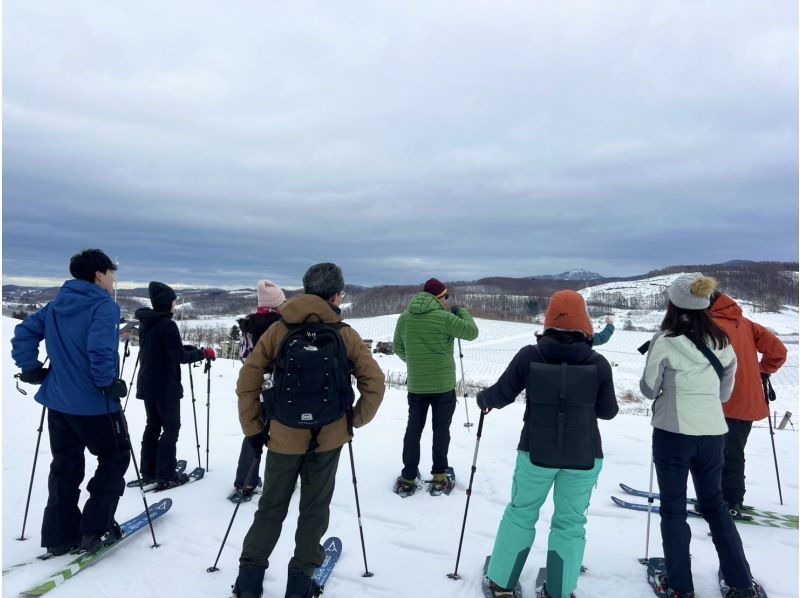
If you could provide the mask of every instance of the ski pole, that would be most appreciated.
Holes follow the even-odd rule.
[[[31,475],[24,516],[22,529],[20,537],[16,539],[20,541],[25,541],[24,533],[28,515],[34,477],[38,456],[46,409],[43,405],[39,426],[36,445]]]
[[[198,460],[198,467],[202,467],[202,463],[200,453],[199,433],[198,429],[196,411],[196,402],[193,381],[192,370],[193,364],[187,364],[189,373],[190,387],[192,402],[194,425],[196,437],[196,448]]]
[[[352,445],[352,439],[348,443],[353,483],[356,503],[359,529],[365,568],[365,572],[361,577],[372,577],[375,573],[370,572],[368,568],[364,537],[361,516],[360,506],[357,488],[357,483]]]
[[[211,573],[219,571],[217,566],[230,531],[239,508],[243,500],[242,500],[244,491],[249,485],[255,472],[260,456],[261,455],[256,455],[253,460],[249,469],[243,486],[238,490],[239,500],[236,505],[221,544],[218,554],[214,563],[212,566],[207,568],[207,572]]]
[[[125,405],[123,407],[123,413],[126,411],[128,400],[132,393],[133,385],[140,357],[140,352],[139,352],[136,359],[132,375],[130,384],[128,386],[128,394],[126,397]]]
[[[119,378],[123,378],[124,369],[125,365],[126,359],[130,354],[129,345],[130,337],[125,339],[123,357]]]
[[[481,439],[485,413],[481,410],[479,418],[474,454],[469,483],[466,493],[467,497],[459,544],[454,572],[446,575],[451,579],[456,580],[461,579],[457,572],[462,548],[465,529],[470,499],[471,498],[474,476],[477,468],[476,467],[479,445]]]
[[[465,383],[463,360],[463,354],[461,342],[461,338],[457,339],[458,343],[459,354],[461,371],[461,384],[462,388],[465,407],[466,418],[466,422],[463,426],[468,428],[474,426],[469,420],[467,399],[468,395],[467,390]]]
[[[650,534],[651,516],[654,499],[653,488],[654,464],[654,457],[651,452],[651,462],[649,486],[647,518],[646,539],[646,546],[645,557],[638,559],[641,564],[646,565],[649,563],[649,544]]]
[[[206,472],[209,472],[209,457],[210,425],[210,401],[211,381],[210,377],[211,367],[211,359],[206,359],[204,371],[207,375],[207,426],[206,449]]]
[[[767,417],[769,425],[774,462],[779,495],[780,504],[783,505],[782,493],[779,472],[777,457],[774,438],[774,431],[771,418]],[[774,401],[776,397],[775,393],[768,375],[762,375],[762,383],[764,391],[765,400],[769,406],[769,401]]]
[[[156,548],[160,546],[157,542],[155,535],[151,517],[145,495],[144,489],[137,462],[135,456],[135,452],[133,448],[126,419],[123,411],[120,416],[128,444],[137,479],[143,502],[148,523],[154,543],[150,548]]]

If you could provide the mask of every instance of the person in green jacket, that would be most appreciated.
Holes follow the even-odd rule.
[[[450,306],[447,286],[432,277],[425,283],[423,292],[417,293],[398,320],[394,336],[394,352],[407,364],[409,417],[404,439],[402,457],[404,466],[395,486],[395,492],[404,497],[414,493],[419,472],[420,442],[429,406],[432,412],[433,443],[432,450],[432,468],[433,480],[429,489],[432,495],[439,494],[448,487],[448,451],[450,440],[449,428],[456,405],[456,372],[454,356],[454,339],[475,340],[478,336],[478,328],[468,311],[463,306]]]
[[[606,321],[606,325],[603,330],[600,331],[593,334],[593,346],[598,346],[606,343],[610,338],[613,334],[615,330],[614,321],[613,317],[607,315]]]

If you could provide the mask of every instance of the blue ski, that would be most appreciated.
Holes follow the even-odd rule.
[[[323,563],[315,571],[312,577],[313,581],[321,588],[324,588],[329,577],[341,554],[342,548],[342,541],[337,537],[330,537],[324,541],[323,547],[325,556]]]

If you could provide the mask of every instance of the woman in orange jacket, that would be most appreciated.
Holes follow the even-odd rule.
[[[741,519],[741,512],[745,491],[745,465],[744,448],[753,423],[769,416],[769,407],[765,399],[762,377],[775,373],[787,359],[787,350],[777,336],[764,327],[743,316],[741,307],[727,295],[715,291],[711,298],[710,314],[715,323],[727,333],[737,357],[737,367],[733,392],[729,401],[722,405],[728,427],[725,449],[725,462],[722,475],[723,497],[728,504],[735,519]],[[758,359],[759,352],[762,356]]]

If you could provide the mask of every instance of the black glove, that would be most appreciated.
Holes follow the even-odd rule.
[[[198,349],[196,346],[188,344],[184,344],[182,348],[186,351],[197,351]]]
[[[260,455],[262,453],[264,446],[266,446],[269,440],[268,432],[265,430],[260,433],[251,436],[247,436],[246,440],[254,452],[255,453]]]
[[[41,385],[49,373],[50,369],[41,367],[27,372],[22,372],[17,375],[20,381],[34,385]]]
[[[128,393],[127,385],[125,381],[121,379],[117,379],[110,385],[99,389],[102,394],[107,398],[112,399],[120,399],[126,397]]]
[[[485,415],[493,408],[488,404],[486,397],[485,391],[481,390],[476,396],[478,406]]]
[[[464,306],[455,305],[450,308],[451,313],[458,315],[459,310]]]

